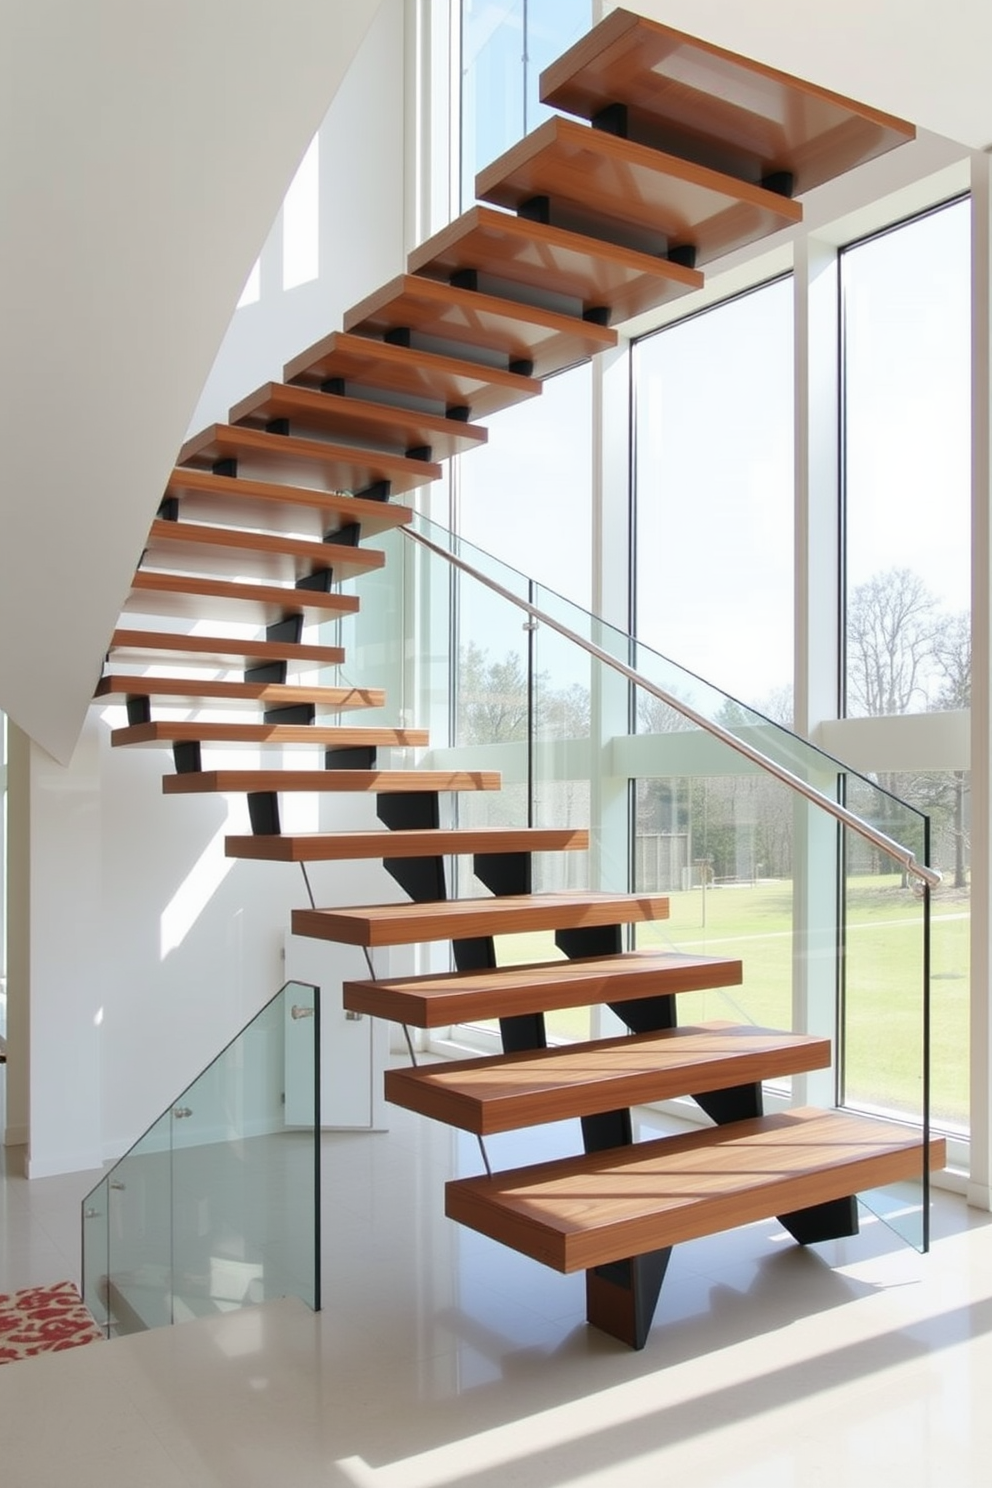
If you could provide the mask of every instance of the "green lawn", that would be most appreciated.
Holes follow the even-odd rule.
[[[846,1097],[852,1103],[895,1108],[917,1115],[921,1101],[922,915],[919,901],[893,877],[850,879],[848,897],[846,1041]],[[745,977],[740,987],[685,995],[678,1002],[681,1023],[717,1018],[742,1018],[762,1025],[789,1028],[792,1022],[792,884],[786,880],[714,887],[700,889],[670,895],[670,919],[638,930],[638,945],[741,958]],[[932,911],[932,1104],[935,1117],[965,1125],[968,1113],[968,965],[969,908],[967,895],[944,889],[934,896]],[[549,959],[554,953],[552,935],[508,937],[499,942],[502,963]],[[579,1009],[548,1015],[548,1030],[552,1038],[571,1039],[588,1037],[588,1010]]]

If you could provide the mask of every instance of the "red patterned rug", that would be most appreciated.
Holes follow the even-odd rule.
[[[0,1364],[44,1353],[63,1350],[104,1339],[104,1334],[83,1303],[75,1285],[70,1280],[0,1295]]]

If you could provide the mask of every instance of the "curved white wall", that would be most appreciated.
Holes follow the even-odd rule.
[[[299,160],[333,97],[379,5],[379,0],[297,0],[283,8],[253,0],[2,0],[0,64],[0,368],[0,708],[59,761],[67,763],[80,732],[104,652],[174,457],[244,283]]]

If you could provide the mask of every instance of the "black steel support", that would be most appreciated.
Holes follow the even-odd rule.
[[[762,188],[776,194],[790,199],[794,196],[795,184],[795,178],[793,172],[786,170],[769,173],[761,181]]]
[[[320,391],[326,394],[338,396],[346,396],[346,381],[343,377],[335,376],[324,380],[320,385]]]
[[[627,105],[617,102],[602,107],[591,119],[591,124],[594,129],[625,139],[629,137],[628,132],[629,123]]]
[[[177,774],[193,773],[201,771],[202,766],[201,743],[197,740],[191,741],[178,741],[173,744],[173,754],[174,766]]]
[[[616,1147],[630,1145],[633,1140],[631,1115],[629,1107],[582,1117],[581,1122],[584,1149],[586,1153],[609,1150]]]
[[[483,936],[452,940],[452,951],[456,970],[463,972],[490,970],[496,969],[496,961],[493,937]]]
[[[778,1216],[779,1221],[798,1242],[803,1245],[851,1236],[859,1233],[859,1224],[857,1200],[855,1196],[847,1196],[836,1200],[830,1201]]]
[[[655,1032],[677,1027],[676,997],[670,994],[637,1000],[612,1002],[607,1005],[633,1033],[638,1034]]]
[[[324,768],[328,770],[343,769],[372,770],[376,768],[376,746],[337,746],[328,748],[325,752],[324,761]]]
[[[677,265],[692,269],[696,268],[697,250],[695,245],[686,244],[671,246],[665,255],[668,261]]]
[[[527,199],[520,204],[517,209],[517,215],[522,219],[546,225],[550,225],[551,215],[551,208],[550,197],[544,193]]]
[[[541,1011],[529,1014],[522,1014],[499,1018],[502,1047],[504,1053],[526,1052],[547,1047],[544,1015]]]
[[[278,417],[267,421],[265,425],[265,432],[276,435],[285,436],[290,436],[290,421],[288,417]]]
[[[294,644],[299,644],[302,635],[303,623],[303,615],[292,615],[267,626],[265,631],[266,639],[270,641]]]
[[[309,703],[280,706],[264,710],[263,715],[263,720],[266,724],[307,725],[313,724],[315,717],[315,706]]]
[[[476,876],[495,895],[499,896],[531,894],[532,890],[532,855],[528,852],[475,854],[473,867]]]
[[[479,287],[479,271],[471,267],[454,271],[449,277],[449,283],[451,287],[477,292]]]
[[[360,524],[355,522],[349,522],[336,529],[331,529],[323,534],[323,542],[337,546],[348,547],[356,547],[360,544],[361,532]]]
[[[275,792],[248,792],[247,800],[252,833],[256,835],[280,835],[281,830],[279,814],[278,797]]]
[[[138,725],[151,722],[151,705],[149,695],[127,696],[126,701],[126,714],[129,725]]]
[[[376,795],[376,810],[378,817],[389,830],[423,830],[439,828],[439,794],[431,791],[421,792],[412,791]]]
[[[157,517],[161,520],[178,522],[180,507],[179,498],[174,496],[165,496],[158,507]]]
[[[664,1278],[671,1255],[671,1246],[641,1255],[586,1271],[586,1295],[587,1321],[636,1350],[642,1349],[647,1341]]]
[[[244,679],[246,683],[267,684],[265,683],[285,684],[287,680],[288,665],[285,660],[268,662],[244,667]]]
[[[298,590],[311,592],[326,593],[331,592],[333,584],[333,570],[330,566],[318,569],[297,579],[294,587]]]
[[[433,451],[431,445],[420,445],[408,448],[405,452],[406,458],[428,463],[432,460]]]
[[[515,359],[509,361],[508,370],[511,374],[523,377],[529,378],[533,376],[534,365],[532,360],[528,359]]]
[[[610,306],[593,306],[584,311],[582,317],[583,321],[589,323],[606,327],[610,325],[611,310]]]
[[[382,858],[383,866],[414,903],[424,903],[445,901],[447,897],[443,858],[438,856],[415,858]]]
[[[233,478],[237,477],[238,471],[238,460],[234,457],[224,457],[213,462],[211,469],[214,474]]]
[[[622,931],[620,925],[608,925],[560,929],[555,932],[555,945],[570,959],[616,955],[622,952]]]
[[[739,1121],[763,1116],[762,1085],[758,1082],[714,1091],[708,1091],[694,1094],[693,1098],[703,1111],[719,1126]]]
[[[402,327],[397,327],[391,328],[384,333],[383,340],[387,344],[410,348],[411,344],[411,331],[410,327]]]
[[[389,480],[379,480],[353,494],[363,499],[383,502],[388,501],[391,491],[391,484]]]
[[[469,421],[471,412],[469,405],[449,405],[445,411],[445,417],[457,422],[465,423]]]

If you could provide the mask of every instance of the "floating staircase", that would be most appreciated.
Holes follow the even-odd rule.
[[[379,768],[379,748],[425,746],[424,730],[340,723],[340,713],[389,703],[377,689],[310,684],[308,672],[343,661],[341,649],[311,642],[303,628],[359,607],[337,584],[384,562],[364,541],[412,516],[395,498],[439,478],[441,461],[486,443],[477,421],[541,392],[541,378],[616,345],[615,325],[700,287],[701,265],[802,220],[796,195],[913,137],[911,126],[621,10],[615,12],[544,74],[544,100],[587,123],[556,115],[480,174],[477,205],[410,255],[407,271],[348,311],[342,325],[286,365],[283,383],[267,383],[182,447],[125,608],[128,618],[114,634],[97,699],[125,701],[129,724],[113,732],[113,746],[172,746],[176,770],[162,782],[166,794],[237,792],[247,795],[253,833],[227,839],[228,856],[291,863],[379,858],[408,895],[407,903],[299,908],[293,915],[294,934],[364,947],[451,941],[453,972],[345,984],[346,1008],[426,1030],[470,1019],[499,1019],[503,1056],[387,1073],[389,1100],[480,1136],[574,1116],[581,1124],[585,1154],[559,1162],[449,1183],[449,1215],[562,1271],[586,1270],[589,1320],[634,1347],[644,1345],[670,1250],[677,1241],[775,1214],[802,1243],[857,1231],[856,1190],[918,1175],[924,1159],[914,1131],[829,1110],[762,1115],[762,1081],[828,1066],[826,1040],[727,1024],[679,1027],[675,1006],[680,993],[741,982],[738,960],[623,950],[622,927],[667,916],[663,896],[532,892],[532,854],[588,849],[585,830],[442,828],[440,794],[500,788],[495,772]],[[290,791],[373,792],[383,830],[290,834],[280,831],[279,796]],[[632,1035],[548,1050],[544,1013],[596,1002],[612,1007]],[[691,1135],[633,1143],[630,1105],[691,1095],[714,1124]],[[324,750],[324,768],[207,769],[203,751],[230,746],[310,745]],[[536,929],[553,932],[564,961],[498,968],[493,937]],[[444,858],[469,853],[488,897],[449,899]],[[185,632],[189,621],[244,620],[262,629],[248,641]],[[240,680],[151,674],[160,666],[243,668]],[[204,709],[204,717],[178,721],[152,716],[162,706]],[[251,712],[228,723],[209,716],[225,706]],[[931,1143],[930,1165],[944,1162],[942,1143]]]

